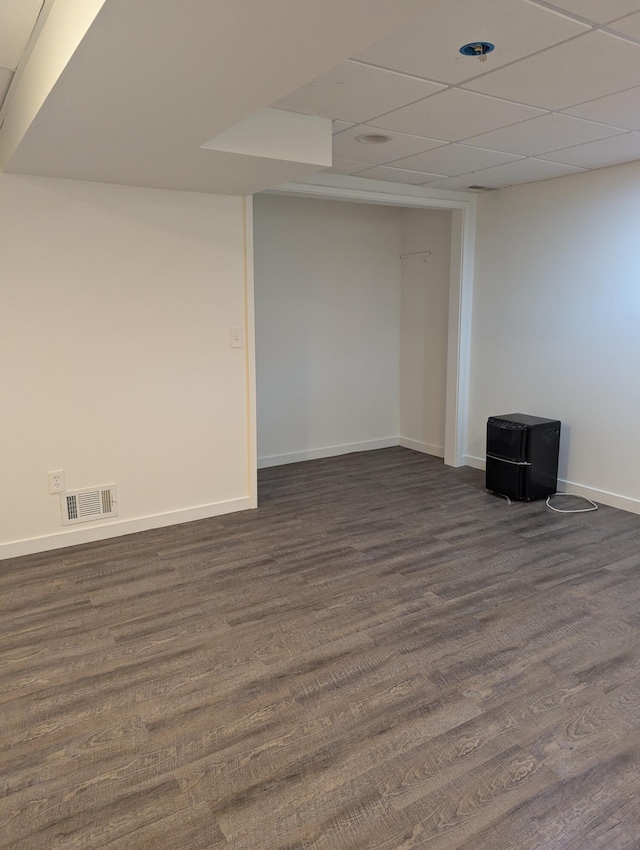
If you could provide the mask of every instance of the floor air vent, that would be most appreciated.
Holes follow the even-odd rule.
[[[104,487],[60,493],[62,513],[62,524],[66,525],[97,520],[110,517],[117,516],[117,502],[115,485],[109,485]]]

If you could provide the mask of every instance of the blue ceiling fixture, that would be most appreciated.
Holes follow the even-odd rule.
[[[478,57],[482,60],[491,52],[495,49],[495,45],[491,43],[482,41],[467,43],[461,47],[459,51],[462,54],[466,56]]]

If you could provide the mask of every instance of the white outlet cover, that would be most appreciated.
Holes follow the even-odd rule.
[[[53,471],[49,471],[48,474],[49,494],[54,494],[63,492],[66,490],[65,479],[65,474],[64,470],[57,470]]]

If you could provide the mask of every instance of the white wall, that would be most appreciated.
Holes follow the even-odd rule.
[[[486,420],[489,415],[522,412],[563,420],[559,474],[573,491],[591,494],[602,501],[640,512],[640,441],[637,436],[640,413],[640,163],[630,164],[485,194],[479,198],[471,362],[471,392],[467,450],[472,464],[484,457]]]
[[[259,194],[254,200],[254,222],[258,447],[259,464],[263,466],[398,443],[399,427],[400,267],[401,211],[390,207]]]
[[[247,351],[230,348],[228,328],[246,323],[244,201],[240,198],[141,189],[61,180],[0,175],[0,252],[2,271],[0,322],[0,398],[2,402],[2,487],[0,491],[0,558],[249,507]],[[115,483],[118,489],[119,518],[62,529],[58,496],[48,494],[47,470],[65,469],[67,489]]]
[[[450,261],[451,239],[451,213],[435,210],[403,209],[402,214],[402,254],[406,255],[402,262],[400,374],[400,444],[410,448],[444,458]],[[414,252],[430,251],[430,256],[421,256]]]

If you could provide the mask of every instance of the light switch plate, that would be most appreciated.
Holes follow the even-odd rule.
[[[240,327],[235,327],[230,329],[230,342],[231,348],[244,348],[244,328]]]

